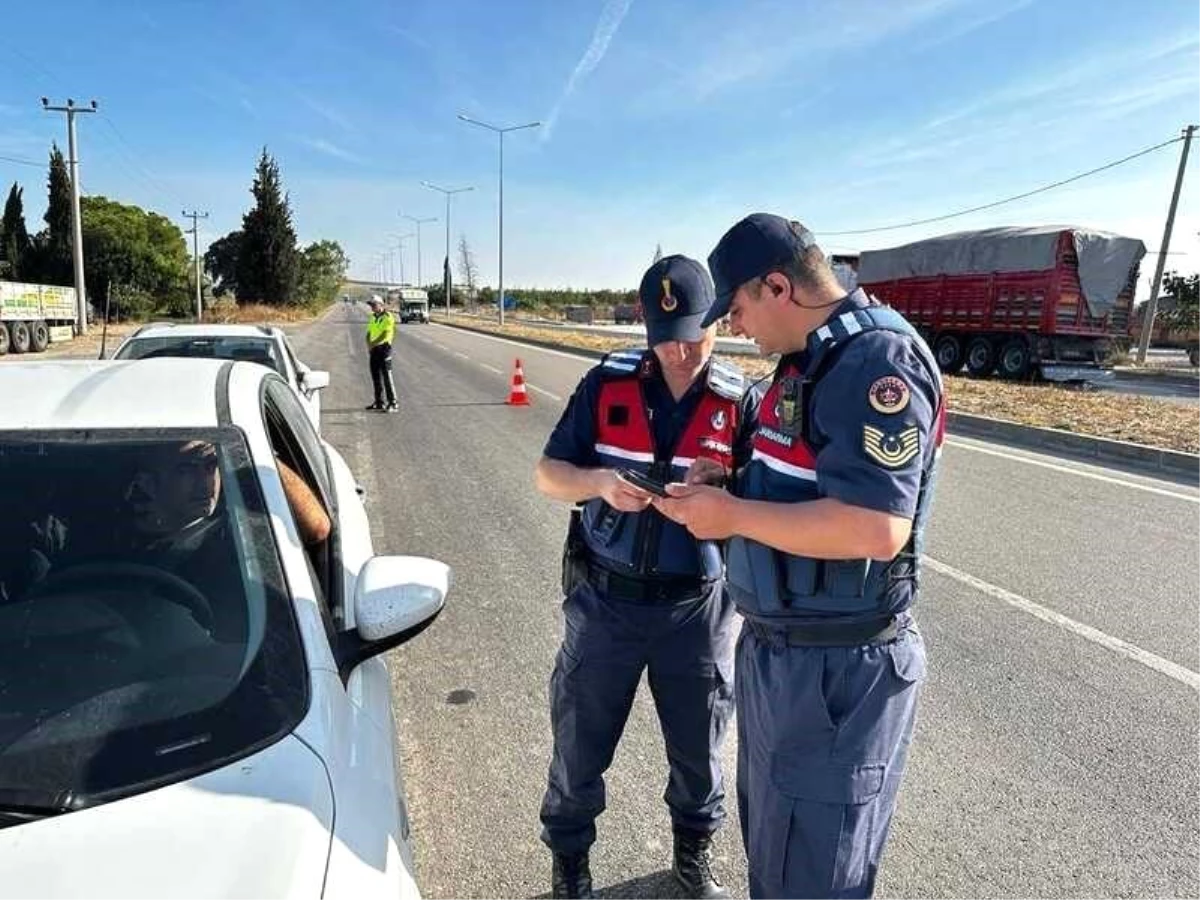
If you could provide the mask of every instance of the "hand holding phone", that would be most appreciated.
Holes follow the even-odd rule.
[[[639,472],[629,469],[617,469],[616,473],[617,477],[626,483],[655,496],[664,498],[669,496],[665,484]]]

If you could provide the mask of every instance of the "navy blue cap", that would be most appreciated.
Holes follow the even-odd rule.
[[[817,245],[813,234],[797,221],[766,213],[755,213],[741,220],[726,232],[708,258],[708,265],[715,283],[716,300],[701,325],[708,326],[728,313],[733,297],[742,285],[792,261],[806,250]]]
[[[697,261],[681,255],[670,255],[657,261],[646,271],[638,290],[647,332],[648,345],[652,347],[666,341],[698,341],[702,339],[705,326],[702,322],[714,302],[714,291],[712,281],[704,266]]]

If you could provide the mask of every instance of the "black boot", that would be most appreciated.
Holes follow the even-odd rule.
[[[593,898],[588,851],[575,854],[553,853],[552,882],[552,897],[557,898]]]
[[[685,892],[687,897],[703,900],[713,900],[730,897],[713,872],[711,865],[712,834],[676,829],[674,833],[674,851],[673,874]]]

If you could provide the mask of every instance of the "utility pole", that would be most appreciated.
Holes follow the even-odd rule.
[[[401,214],[402,217],[416,224],[416,233],[418,249],[417,264],[417,288],[423,288],[423,282],[421,272],[421,225],[438,221],[437,217],[423,218],[416,218],[405,214]]]
[[[443,193],[446,199],[446,222],[445,245],[445,267],[448,272],[449,266],[451,218],[451,198],[455,194],[474,190],[473,186],[464,187],[455,189],[447,189],[425,181],[421,181],[422,185],[430,189]],[[444,283],[447,289],[445,293],[446,311],[448,317],[450,313],[450,285],[446,283],[449,279],[444,279]]]
[[[208,219],[209,212],[200,213],[196,211],[189,212],[184,210],[181,215],[192,219],[192,228],[184,233],[192,234],[195,265],[196,289],[196,323],[202,322],[202,296],[201,265],[198,250],[198,228],[197,219]]]
[[[1151,294],[1143,320],[1137,357],[1137,365],[1144,365],[1157,310],[1158,297],[1165,264],[1165,258],[1168,251],[1192,137],[1198,126],[1189,124],[1184,130],[1184,143],[1172,197],[1170,204],[1163,237],[1160,247],[1156,270],[1151,290]]]
[[[62,112],[66,114],[68,126],[69,167],[72,199],[73,255],[75,281],[75,288],[77,296],[77,334],[83,335],[87,334],[87,319],[86,290],[83,263],[82,231],[75,118],[76,113],[95,113],[98,107],[95,100],[90,100],[90,107],[76,107],[72,99],[68,99],[65,106],[51,106],[47,97],[42,97],[41,101],[44,111]]]
[[[504,135],[509,132],[539,127],[541,122],[534,122],[514,126],[502,127],[487,123],[459,113],[458,118],[462,121],[497,133],[499,140],[499,262],[498,309],[499,313],[498,324],[504,326],[504,219],[503,215],[504,183],[503,175],[504,171]]]

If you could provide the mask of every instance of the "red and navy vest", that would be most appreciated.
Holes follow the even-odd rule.
[[[668,481],[682,481],[694,459],[707,456],[733,471],[733,446],[740,424],[740,401],[745,391],[745,379],[737,368],[716,360],[710,361],[705,378],[705,390],[675,447],[656,447],[643,392],[643,381],[654,374],[657,364],[651,350],[635,349],[609,353],[600,364],[602,379],[596,411],[596,453],[603,467],[632,469]],[[721,577],[723,566],[720,544],[696,539],[683,527],[650,508],[639,514],[619,513],[598,497],[583,505],[583,537],[596,563],[623,574],[647,578],[688,576],[712,580]]]
[[[804,623],[833,619],[847,623],[902,612],[915,601],[919,560],[944,436],[945,402],[939,369],[926,343],[900,314],[887,307],[873,306],[850,311],[831,320],[817,332],[817,341],[803,371],[792,357],[782,359],[762,403],[751,458],[738,479],[737,494],[745,498],[781,502],[802,502],[819,499],[816,456],[821,448],[812,444],[809,403],[814,388],[829,370],[834,357],[858,336],[874,330],[887,330],[908,337],[937,390],[934,425],[924,455],[911,538],[896,558],[887,562],[867,559],[825,560],[791,555],[737,535],[730,539],[727,551],[727,583],[742,616],[763,622]],[[793,428],[796,421],[804,421],[805,428]]]

